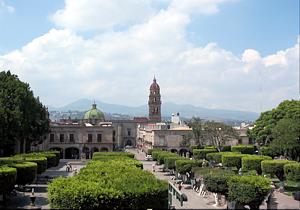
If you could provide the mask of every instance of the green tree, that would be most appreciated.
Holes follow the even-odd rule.
[[[195,144],[198,146],[202,146],[204,144],[203,139],[203,124],[202,120],[198,117],[194,117],[186,124],[191,128],[192,128],[193,137],[195,141]]]
[[[39,99],[34,97],[33,93],[30,89],[29,84],[20,81],[17,76],[10,73],[10,71],[7,72],[3,71],[0,74],[0,148],[2,148],[2,155],[10,155],[14,153],[14,147],[18,139],[21,143],[21,145],[24,145],[26,152],[30,147],[33,142],[41,143],[39,141],[43,140],[43,136],[49,131],[49,117],[47,109],[42,104]]]
[[[275,108],[270,111],[268,111],[261,113],[260,117],[256,120],[255,125],[255,127],[249,132],[250,136],[250,138],[255,140],[255,141],[261,145],[269,145],[271,141],[272,143],[273,138],[272,131],[273,129],[281,119],[287,118],[290,119],[300,119],[300,101],[296,100],[286,100],[281,103]]]
[[[238,139],[239,137],[238,133],[230,126],[227,125],[221,122],[220,122],[209,121],[205,122],[203,126],[204,130],[203,132],[203,136],[205,139],[205,140],[209,142],[218,149],[219,152],[221,150],[221,146],[225,145],[227,141],[228,141],[231,139]]]
[[[184,146],[189,147],[191,143],[192,142],[190,142],[193,136],[193,134],[191,133],[187,133],[187,134],[182,136],[183,138],[181,142],[180,141],[180,146]]]
[[[285,118],[280,120],[277,124],[272,130],[272,136],[273,140],[270,144],[270,148],[276,153],[278,154],[285,155],[284,156],[294,160],[298,159],[300,156],[300,118],[296,119],[293,119]]]

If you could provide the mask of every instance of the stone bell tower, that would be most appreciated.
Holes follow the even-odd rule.
[[[153,81],[153,82],[150,87],[150,92],[148,104],[149,108],[149,121],[152,122],[161,122],[161,101],[160,88],[158,84],[157,85],[155,75]]]

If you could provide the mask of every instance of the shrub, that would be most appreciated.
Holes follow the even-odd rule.
[[[93,152],[93,157],[96,156],[126,156],[132,158],[134,158],[134,154],[126,152],[95,152],[94,154]]]
[[[254,155],[250,155],[248,156],[242,157],[242,170],[244,171],[248,171],[253,170],[257,171],[258,174],[260,174],[262,173],[261,168],[261,162],[264,160],[271,160],[272,158],[268,156],[260,156]]]
[[[195,149],[204,149],[204,146],[196,145],[198,146],[190,146],[190,150],[193,151]]]
[[[212,149],[216,150],[216,147],[214,146],[204,146],[204,149]]]
[[[281,181],[283,181],[284,177],[284,165],[291,163],[295,163],[294,161],[284,160],[265,160],[261,162],[261,167],[262,171],[264,174],[268,174],[272,176],[277,176],[277,178]]]
[[[16,184],[21,185],[25,185],[31,183],[35,181],[37,176],[37,164],[33,162],[12,162],[14,163],[9,163],[7,164],[9,167],[16,168],[17,171],[17,175]]]
[[[66,209],[150,209],[162,209],[167,208],[168,188],[167,182],[156,179],[154,175],[149,172],[138,169],[128,164],[128,160],[124,160],[120,161],[116,161],[116,160],[104,162],[98,161],[90,161],[86,167],[80,170],[79,174],[70,178],[59,178],[54,180],[48,187],[49,199],[51,208]]]
[[[225,154],[234,154],[236,153],[226,152],[215,152],[211,153],[207,153],[206,155],[206,159],[210,161],[214,161],[216,163],[221,163],[222,161],[222,156]]]
[[[187,159],[180,156],[167,156],[169,157],[165,157],[164,162],[164,167],[171,170],[171,169],[175,169],[176,168],[175,165],[176,160],[185,160]]]
[[[162,152],[160,153],[159,153],[157,157],[157,161],[159,165],[162,164],[164,164],[164,159],[167,157],[181,157],[177,155],[177,154],[169,152]]]
[[[251,210],[252,209],[259,209],[259,207],[269,192],[271,188],[270,186],[271,180],[267,178],[260,176],[234,176],[229,179],[228,186],[228,197],[230,201],[236,201],[238,204],[243,205],[249,205]]]
[[[7,194],[8,193],[13,190],[14,186],[16,182],[17,171],[15,168],[11,168],[7,166],[0,166],[0,194],[3,195]]]
[[[219,193],[226,196],[227,198],[228,190],[228,181],[233,174],[227,174],[223,172],[226,170],[220,170],[219,168],[220,172],[216,173],[211,173],[204,175],[204,183],[208,191],[215,193]]]
[[[43,156],[41,156],[34,154],[20,154],[11,157],[7,157],[1,158],[0,162],[1,161],[5,161],[3,162],[9,161],[14,162],[18,161],[17,162],[23,161],[29,162],[33,162],[37,163],[37,173],[40,174],[46,170],[47,168],[47,158]]]
[[[243,154],[233,153],[229,153],[231,154],[226,154],[222,155],[222,165],[226,167],[236,167],[237,169],[241,168],[241,161],[242,157],[246,156]]]
[[[157,150],[153,151],[152,152],[152,157],[153,161],[157,161],[157,158],[160,153],[164,152],[166,151],[162,151]]]
[[[235,175],[235,172],[231,170],[227,170],[218,168],[202,167],[193,167],[192,172],[194,172],[196,178],[197,177],[203,177],[210,174],[218,174]]]
[[[201,160],[199,159],[204,159],[206,158],[206,154],[215,152],[218,150],[214,149],[194,149],[193,152],[194,159]]]
[[[58,151],[46,151],[41,153],[46,156],[47,160],[47,164],[48,168],[58,166],[60,158],[60,152]],[[49,163],[50,161],[50,165],[49,167]]]
[[[284,173],[287,180],[296,181],[296,182],[300,182],[300,163],[291,163],[289,164],[285,164],[284,167]]]
[[[156,148],[152,148],[154,149],[148,149],[147,154],[148,155],[152,155],[152,152],[155,151],[161,151],[163,150]]]
[[[254,154],[255,150],[255,149],[254,145],[239,145],[235,146],[232,146],[231,149],[232,152],[239,152],[243,154]]]
[[[191,172],[193,167],[201,167],[202,165],[202,161],[196,160],[191,160],[188,159],[184,160],[176,160],[175,163],[176,171],[181,174],[185,174],[187,172]]]

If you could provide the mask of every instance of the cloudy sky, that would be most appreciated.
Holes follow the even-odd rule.
[[[259,112],[275,107],[284,99],[299,99],[299,0],[124,0],[0,0],[0,70],[10,70],[22,80],[29,83],[35,94],[40,97],[43,103],[52,106],[61,106],[82,98],[96,99],[104,102],[135,106],[147,103],[148,89],[154,74],[161,88],[163,102],[173,102],[179,104],[190,104],[203,107],[242,110]]]

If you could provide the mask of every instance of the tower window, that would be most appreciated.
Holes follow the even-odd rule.
[[[99,144],[102,140],[102,134],[97,134],[97,142],[99,142]]]
[[[60,142],[64,142],[64,134],[60,134]]]
[[[69,134],[69,140],[70,142],[74,142],[74,134]]]
[[[88,142],[92,142],[93,137],[92,134],[88,134]]]

